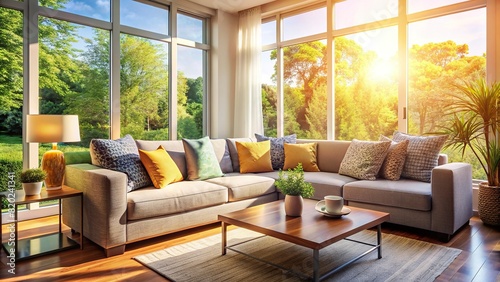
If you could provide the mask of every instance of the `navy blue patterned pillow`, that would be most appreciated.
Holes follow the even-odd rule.
[[[119,171],[128,175],[127,192],[129,192],[139,188],[152,185],[151,180],[140,159],[137,146],[132,136],[126,135],[125,137],[116,140],[102,139],[92,139],[90,145],[90,149],[93,156],[92,160],[93,164],[100,166],[104,168]]]
[[[269,137],[255,133],[255,136],[258,142],[270,140],[271,146],[271,160],[273,169],[276,170],[282,169],[284,165],[285,156],[284,151],[284,143],[296,144],[296,134],[294,134],[277,138]]]

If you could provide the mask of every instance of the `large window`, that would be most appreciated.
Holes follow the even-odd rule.
[[[22,115],[23,93],[23,15],[21,12],[0,7],[0,192],[8,190],[9,174],[19,172],[22,168],[22,162],[23,154],[21,133],[22,135]],[[21,186],[18,180],[15,185],[18,190]]]
[[[168,50],[168,44],[130,35],[122,34],[120,40],[120,52],[121,56],[120,63],[120,109],[121,135],[130,134],[137,139],[150,139],[163,140],[168,139]]]
[[[43,17],[39,17],[39,24],[39,90],[39,113],[44,114],[74,114],[79,116],[81,136],[82,149],[87,149],[92,138],[109,138],[109,130],[109,31],[88,27],[64,21]],[[40,155],[50,148],[50,144],[41,144]],[[67,148],[64,146],[59,147],[63,150]]]
[[[398,119],[397,115],[398,101],[397,84],[398,80],[397,71],[397,30],[395,26],[382,29],[373,30],[369,32],[377,36],[370,36],[368,32],[363,32],[335,38],[335,133],[336,139],[343,140],[361,139],[366,140],[378,140],[380,135],[391,135],[397,128]]]
[[[203,131],[203,108],[204,92],[203,63],[204,51],[182,46],[178,46],[178,53],[179,60],[178,71],[177,98],[178,138],[198,138],[202,137]]]
[[[460,84],[464,81],[470,81],[486,75],[486,9],[482,8],[465,12],[419,21],[409,24],[408,48],[409,58],[408,103],[408,132],[414,134],[426,134],[440,131],[446,122],[446,116],[443,116],[443,108],[450,103],[450,93],[458,93],[456,84]],[[466,161],[474,166],[474,179],[485,179],[483,171],[472,152],[467,151],[462,159],[462,152],[450,150],[445,150],[451,161]]]
[[[129,133],[136,139],[161,139],[178,138],[168,129],[175,128],[184,128],[180,137],[200,137],[207,132],[207,92],[206,81],[208,74],[207,54],[210,49],[208,34],[208,20],[214,12],[204,7],[191,4],[188,9],[179,7],[178,3],[164,4],[129,0],[115,1],[27,1],[3,0],[0,6],[0,192],[6,189],[9,173],[17,174],[24,168],[39,166],[40,157],[49,148],[49,144],[42,144],[38,147],[22,143],[23,113],[60,114],[75,114],[79,116],[81,137],[81,143],[59,144],[61,151],[87,150],[91,138],[117,138]],[[171,94],[172,85],[184,90],[183,95]],[[178,21],[178,31],[172,31],[171,27],[174,19]],[[172,115],[172,109],[179,109],[183,117]],[[23,13],[38,15],[34,18],[24,19]],[[170,57],[171,50],[175,50],[178,57]],[[111,21],[111,13],[120,15]],[[16,187],[20,189],[20,183],[16,180]],[[23,65],[31,66],[23,70]]]
[[[277,106],[278,102],[276,81],[274,68],[276,64],[276,50],[272,50],[268,51],[262,52],[261,62],[262,70],[261,74],[262,88],[262,105],[264,133],[268,136],[277,136],[277,115],[278,111]]]
[[[335,14],[334,16],[335,28],[338,29],[385,20],[391,18],[397,17],[398,11],[398,1],[390,0],[348,0],[346,1],[341,1],[335,4]],[[430,1],[418,1],[421,2],[432,2]],[[376,24],[372,25],[376,27]]]
[[[282,40],[289,40],[298,38],[310,35],[323,33],[326,32],[326,7],[321,8],[297,14],[288,15],[283,18],[283,27]]]
[[[121,24],[132,27],[148,31],[167,35],[169,26],[169,12],[167,6],[151,3],[151,5],[147,5],[142,2],[133,0],[120,0],[120,16]]]
[[[76,0],[56,1],[49,1],[39,0],[39,5],[51,8],[58,10],[92,18],[106,21],[110,21],[111,1],[80,1]]]
[[[285,135],[296,133],[298,138],[322,139],[326,139],[326,44],[322,41],[313,41],[286,47],[283,50],[284,69],[283,73],[284,83],[284,131]]]
[[[439,133],[446,121],[443,117],[443,109],[448,101],[449,94],[457,91],[454,84],[486,75],[486,26],[495,22],[486,18],[486,1],[480,6],[476,1],[454,0],[431,1],[405,0],[401,1],[383,0],[348,0],[344,1],[332,1],[332,7],[306,7],[298,10],[280,11],[273,15],[267,14],[262,22],[263,38],[263,55],[262,59],[264,124],[267,133],[279,136],[296,133],[299,138],[353,140],[351,139],[378,140],[381,135],[391,136],[395,130],[421,135]],[[451,161],[466,161],[475,165],[474,178],[481,178],[479,166],[474,163],[474,159],[467,151],[463,160],[460,152],[446,150]],[[330,26],[326,19],[327,11],[332,11],[332,22]]]
[[[208,122],[205,117],[206,110],[203,106],[205,101],[208,99],[206,91],[206,75],[205,70],[207,63],[207,41],[205,29],[206,21],[196,16],[183,13],[179,13],[177,17],[177,35],[182,41],[177,49],[177,113],[177,138],[199,138],[206,134],[205,126]]]

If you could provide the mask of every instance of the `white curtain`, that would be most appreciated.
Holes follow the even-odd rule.
[[[234,137],[253,137],[255,133],[263,134],[263,126],[261,88],[261,13],[260,6],[239,13],[238,45],[236,67],[235,97],[234,116]]]

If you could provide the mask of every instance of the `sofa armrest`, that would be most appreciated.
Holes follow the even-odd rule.
[[[65,179],[65,184],[73,188],[83,191],[84,199],[84,217],[83,232],[84,236],[106,249],[112,248],[126,244],[126,213],[127,203],[126,192],[127,178],[126,174],[119,172],[105,169],[89,164],[75,164],[66,166]],[[63,200],[63,222],[74,230],[80,232],[80,212],[80,204],[79,199],[71,198]]]
[[[458,229],[469,221],[472,216],[472,169],[470,164],[464,163],[450,163],[433,168],[431,181],[432,199],[432,207],[431,230],[443,233],[450,235],[455,233]]]

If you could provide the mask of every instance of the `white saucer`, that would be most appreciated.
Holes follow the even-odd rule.
[[[320,201],[316,204],[315,208],[318,212],[328,217],[336,218],[340,218],[342,216],[347,215],[352,211],[347,207],[345,206],[343,207],[341,212],[337,214],[328,213],[324,204],[324,201]]]

